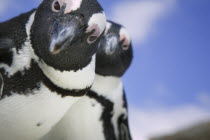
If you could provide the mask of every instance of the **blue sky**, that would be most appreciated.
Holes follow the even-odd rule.
[[[105,10],[108,19],[119,22],[126,26],[131,33],[133,39],[134,55],[134,60],[130,69],[123,78],[130,106],[131,118],[132,129],[136,139],[142,140],[146,139],[148,135],[157,134],[174,131],[184,126],[203,119],[210,118],[210,42],[210,0],[121,0],[99,0]],[[18,0],[18,4],[16,0],[1,0],[0,9],[0,21],[3,21],[37,6],[41,0]],[[162,127],[152,128],[145,122],[152,123],[161,124]],[[141,127],[132,125],[136,120]],[[184,125],[177,125],[174,121],[176,120]],[[136,134],[139,130],[143,131],[141,135]],[[167,123],[164,124],[161,120],[167,120]],[[152,118],[155,114],[158,118]],[[173,119],[168,119],[170,117]]]
[[[157,102],[169,106],[174,106],[191,103],[198,103],[197,98],[200,94],[206,92],[209,96],[210,90],[210,42],[209,38],[210,34],[210,9],[209,11],[210,1],[202,1],[196,2],[192,0],[188,1],[186,0],[183,2],[177,1],[175,9],[169,14],[158,22],[156,26],[156,31],[147,41],[142,44],[135,44],[135,59],[132,67],[127,75],[126,74],[125,80],[128,86],[127,89],[133,93],[138,92],[138,98],[130,95],[129,99],[140,105],[147,106],[147,100],[153,100],[153,103]],[[163,91],[158,91],[156,88],[162,89]],[[127,83],[126,79],[130,79]],[[160,98],[161,92],[163,92]]]

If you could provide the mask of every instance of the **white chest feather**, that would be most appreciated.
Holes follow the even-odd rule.
[[[44,73],[53,83],[62,88],[72,90],[72,89],[77,90],[85,89],[91,87],[93,83],[95,76],[95,56],[96,58],[95,54],[92,58],[91,63],[81,70],[75,71],[64,71],[62,72],[57,70],[52,67],[49,66],[43,62],[39,64],[40,68],[42,69]]]
[[[53,128],[51,132],[41,139],[42,140],[56,140],[60,139],[65,140],[105,140],[104,138],[102,121],[100,120],[103,109],[102,105],[94,100],[87,97],[84,97],[78,101],[73,106],[68,112],[62,120]]]
[[[52,131],[45,136],[42,140],[56,140],[60,139],[65,140],[105,140],[104,131],[103,120],[101,120],[102,114],[104,110],[104,106],[100,103],[95,100],[95,99],[87,97],[82,97],[84,98],[79,99],[69,110],[68,112],[62,120],[54,127]],[[117,127],[118,117],[122,114],[126,114],[126,110],[123,106],[123,89],[122,84],[120,78],[110,77],[104,77],[97,75],[93,86],[91,90],[95,91],[99,96],[101,95],[108,99],[112,102],[114,103],[113,117],[111,119],[114,129],[116,136],[118,136],[118,125]]]
[[[24,96],[16,94],[8,98],[6,98],[0,102],[0,114],[1,118],[0,121],[0,139],[3,140],[24,140],[22,139],[29,140],[36,140],[41,137],[48,132],[49,132],[53,125],[57,123],[61,119],[72,104],[79,99],[74,97],[69,97],[63,98],[56,94],[57,93],[53,93],[48,89],[43,84],[39,90],[33,90],[34,95]]]
[[[116,136],[117,138],[119,135],[118,124],[117,126],[119,116],[123,114],[126,116],[127,115],[127,111],[126,108],[123,107],[124,103],[123,96],[123,85],[121,81],[121,78],[113,77],[114,76],[109,76],[103,77],[105,76],[96,75],[96,77],[92,88],[90,89],[96,92],[98,94],[103,96],[108,99],[114,103],[113,115],[112,119],[112,123],[113,123]]]

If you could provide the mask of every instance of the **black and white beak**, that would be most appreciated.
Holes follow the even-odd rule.
[[[50,47],[50,52],[53,54],[57,54],[61,51],[68,47],[81,36],[82,31],[83,33],[84,28],[84,24],[81,23],[81,19],[80,19],[77,17],[76,17],[69,22],[69,26],[63,27],[62,26],[62,30],[59,32],[57,37],[53,39],[53,40]]]
[[[112,55],[118,47],[119,45],[119,37],[115,34],[111,33],[113,34],[109,34],[103,39],[105,40],[100,43],[104,43],[104,50],[107,55]]]

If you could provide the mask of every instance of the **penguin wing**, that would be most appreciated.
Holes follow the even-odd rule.
[[[132,140],[130,133],[129,128],[127,123],[121,123],[120,126],[120,131],[119,129],[120,133],[120,140]]]
[[[0,56],[4,55],[12,50],[12,48],[16,47],[15,46],[14,43],[11,39],[7,38],[1,39],[0,37]]]

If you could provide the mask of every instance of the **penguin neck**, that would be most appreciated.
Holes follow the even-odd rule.
[[[48,65],[43,61],[38,58],[35,53],[31,45],[30,45],[32,57],[38,64],[40,68],[43,72],[44,74],[52,83],[60,88],[67,90],[73,91],[80,91],[88,89],[91,87],[94,81],[95,75],[95,67],[96,55],[93,55],[90,63],[85,67],[76,71],[73,70],[69,71],[62,71],[55,69],[52,67]],[[34,19],[35,11],[31,16],[28,23],[26,27],[27,34],[30,38],[30,30]]]
[[[107,97],[112,96],[114,94],[118,94],[118,93],[123,91],[123,85],[121,79],[122,78],[111,76],[103,76],[96,74],[95,80],[93,85],[91,89],[93,91],[100,95]]]
[[[91,87],[94,81],[95,75],[95,55],[94,55],[89,65],[88,65],[82,69],[75,71],[61,71],[57,70],[50,66],[45,63],[44,61],[38,62],[39,67],[41,68],[43,72],[46,76],[52,82],[57,86],[64,89],[71,90],[77,90],[77,91],[86,89]]]

